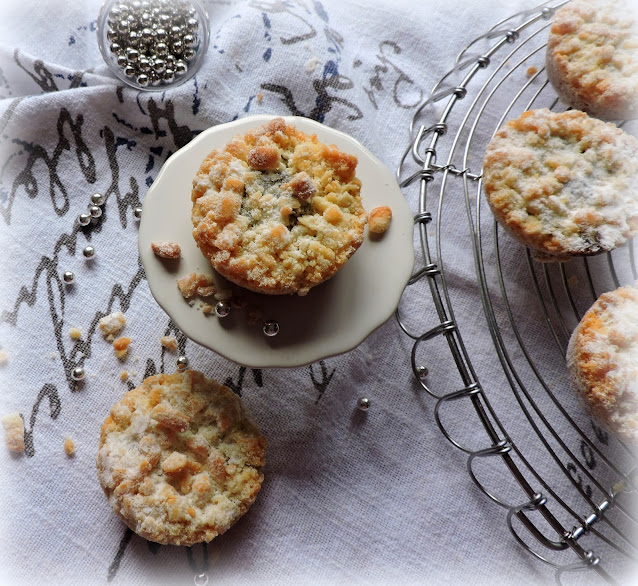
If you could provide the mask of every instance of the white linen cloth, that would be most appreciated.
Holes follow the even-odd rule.
[[[2,50],[0,82],[0,242],[1,248],[0,345],[9,358],[0,369],[0,413],[21,412],[27,429],[27,453],[17,457],[0,448],[0,584],[192,584],[195,576],[206,571],[211,584],[515,584],[554,583],[553,569],[536,560],[515,541],[504,522],[507,511],[488,501],[466,474],[466,455],[445,441],[434,421],[434,400],[418,388],[410,368],[411,341],[391,319],[353,351],[312,365],[288,370],[247,370],[183,338],[152,298],[137,257],[137,224],[132,214],[168,157],[206,127],[258,113],[308,116],[354,136],[394,171],[408,143],[408,124],[416,109],[466,44],[505,17],[531,5],[520,0],[422,2],[371,0],[207,0],[212,38],[202,69],[182,87],[154,92],[138,92],[124,86],[109,72],[98,50],[95,27],[100,4],[97,0],[36,2],[29,0],[3,3],[0,31]],[[231,530],[208,545],[186,548],[152,545],[127,530],[108,505],[96,479],[95,460],[100,426],[113,403],[150,373],[174,371],[177,354],[163,352],[158,339],[169,332],[177,335],[190,366],[232,386],[242,397],[269,440],[264,486],[254,506]],[[450,236],[447,268],[469,352],[484,377],[505,386],[482,314],[470,249]],[[98,317],[120,309],[127,317],[125,334],[133,339],[129,359],[122,365],[95,327]],[[442,393],[462,388],[445,343],[428,344],[427,362],[433,374],[432,386]],[[94,191],[108,195],[103,217],[89,230],[79,230],[74,222]],[[411,293],[403,310],[436,323],[427,288]],[[68,373],[82,358],[87,378],[77,389]],[[453,412],[454,425],[476,426],[467,411]],[[502,485],[506,470],[487,470],[488,484]],[[75,440],[76,456],[68,458],[62,446],[66,436]],[[355,409],[359,396],[373,401],[366,414]],[[66,287],[60,277],[67,270],[75,272],[75,284]],[[90,242],[97,256],[87,263],[81,251]],[[71,326],[83,331],[79,343],[69,337]],[[561,358],[548,352],[547,363],[560,365]],[[131,375],[126,383],[119,379],[123,368]]]

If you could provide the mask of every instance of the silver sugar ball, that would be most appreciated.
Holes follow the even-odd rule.
[[[89,207],[89,213],[91,217],[96,219],[100,217],[102,214],[102,209],[97,205],[93,205]]]
[[[112,53],[117,54],[122,50],[122,46],[118,43],[116,42],[112,42],[109,48],[109,49]]]
[[[128,65],[128,61],[125,55],[121,54],[117,56],[116,61],[118,66],[122,68],[124,68]]]
[[[117,32],[111,29],[108,29],[106,35],[107,40],[110,42],[115,42],[118,37]]]
[[[136,71],[134,67],[130,65],[127,65],[124,69],[124,74],[128,77],[132,77],[135,75]]]
[[[183,58],[188,62],[188,61],[192,61],[196,57],[196,53],[192,48],[188,48],[184,50],[183,54]]]
[[[358,399],[357,408],[362,411],[367,411],[370,407],[371,406],[371,402],[369,398],[365,397],[362,397]]]
[[[158,28],[155,30],[155,34],[154,36],[156,41],[159,42],[163,42],[167,39],[168,35],[166,30],[163,28]]]
[[[168,52],[168,46],[163,42],[157,42],[155,46],[155,51],[156,55],[161,56],[165,56]]]
[[[231,306],[229,302],[221,301],[216,304],[215,309],[215,313],[218,317],[223,318],[229,315],[231,311]]]
[[[182,35],[182,30],[180,26],[175,25],[171,27],[170,32],[174,39],[179,39]]]
[[[417,375],[419,378],[423,378],[427,376],[429,372],[427,367],[421,365],[416,367],[416,371]]]
[[[195,46],[196,44],[196,38],[194,35],[190,34],[185,34],[182,40],[185,47],[191,48]]]
[[[153,70],[157,73],[163,73],[166,68],[166,64],[164,60],[162,59],[156,59],[153,65]]]
[[[171,69],[166,69],[163,74],[163,81],[166,83],[171,83],[173,82],[175,78],[175,74],[173,70]]]
[[[90,259],[94,258],[95,254],[95,248],[91,245],[87,245],[83,250],[83,255],[86,259]]]
[[[162,82],[162,78],[159,76],[164,74],[161,74],[154,72],[156,71],[151,71],[150,70],[149,75],[150,82],[152,86],[158,86]]]
[[[141,38],[148,42],[152,40],[154,36],[153,34],[153,30],[147,26],[147,27],[143,28],[141,32]]]
[[[103,205],[105,201],[105,197],[103,194],[99,193],[95,193],[91,196],[90,200],[93,205],[101,206]]]
[[[188,31],[194,32],[198,30],[199,26],[199,21],[195,18],[188,18],[186,22],[186,27]]]
[[[176,61],[176,57],[172,54],[170,53],[166,56],[165,60],[167,68],[169,68],[173,69],[174,66]]]
[[[138,69],[143,73],[147,73],[149,72],[151,68],[151,64],[149,60],[145,57],[142,57],[138,62]]]
[[[78,381],[83,380],[85,376],[85,371],[83,367],[79,366],[75,367],[74,367],[71,373],[71,376],[73,380]]]
[[[141,206],[137,206],[133,208],[133,215],[136,220],[137,220],[141,219],[142,215],[142,208]]]
[[[66,284],[70,284],[74,282],[75,278],[74,272],[70,271],[65,271],[63,274],[63,280]]]
[[[189,362],[187,357],[185,356],[181,356],[177,359],[176,363],[178,370],[185,370],[188,366]]]
[[[130,47],[129,46],[126,50],[126,56],[129,62],[131,63],[135,63],[139,60],[140,54],[138,50],[134,48]]]
[[[170,48],[173,54],[177,54],[181,53],[184,49],[184,44],[180,39],[173,41]]]
[[[268,320],[264,322],[263,328],[263,332],[266,336],[270,337],[274,337],[278,334],[280,329],[279,325],[276,321],[272,320]]]
[[[129,45],[134,48],[137,48],[140,38],[136,30],[132,30],[129,32],[128,41]]]
[[[180,59],[175,62],[175,68],[174,66],[175,75],[178,77],[183,76],[188,71],[188,67],[186,63],[182,60]]]
[[[86,226],[90,223],[91,217],[88,213],[82,213],[78,216],[77,221],[80,226]]]
[[[143,87],[144,87],[148,86],[150,82],[149,77],[146,73],[141,73],[141,74],[137,76],[136,80],[139,85]]]

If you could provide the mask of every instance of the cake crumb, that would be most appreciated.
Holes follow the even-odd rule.
[[[392,217],[392,210],[387,206],[381,206],[373,209],[370,213],[368,223],[370,232],[376,235],[383,234],[389,228]]]
[[[179,258],[181,253],[181,249],[179,244],[174,242],[168,242],[152,241],[151,246],[152,250],[156,256],[163,258],[170,259],[174,259]]]
[[[535,66],[532,66],[528,68],[526,72],[527,74],[527,76],[531,77],[536,74],[538,70]]]
[[[256,100],[260,105],[263,100],[263,95],[260,91],[256,96]]]
[[[5,432],[5,441],[8,448],[12,452],[19,453],[24,452],[25,448],[24,437],[24,423],[21,416],[18,412],[13,412],[2,417],[1,422]]]
[[[4,350],[0,350],[0,366],[5,366],[8,362],[8,355],[6,351]]]
[[[126,370],[122,370],[120,374],[120,380],[124,382],[128,380],[129,375],[127,371]]]
[[[131,339],[127,337],[121,337],[113,340],[113,345],[117,358],[121,360],[127,356],[130,343],[131,343]]]
[[[177,281],[177,285],[182,295],[185,299],[189,299],[196,295],[199,289],[203,287],[207,287],[212,285],[212,283],[206,275],[199,273],[190,273]]]
[[[70,457],[75,455],[75,445],[73,441],[70,437],[67,437],[64,441],[64,449],[66,453]]]
[[[69,335],[73,340],[77,340],[81,339],[82,335],[82,333],[80,329],[73,327],[71,327],[69,331]]]
[[[124,327],[126,323],[126,318],[122,312],[114,312],[100,319],[99,323],[99,327],[104,337],[107,341],[112,342],[119,333]]]
[[[207,285],[209,286],[205,286],[199,287],[197,289],[197,294],[202,297],[208,297],[214,295],[216,292],[216,287],[213,285]]]
[[[210,315],[214,312],[214,308],[212,305],[208,304],[204,304],[204,305],[202,308],[202,313],[205,315]]]
[[[567,279],[568,284],[571,286],[575,286],[579,284],[579,280],[577,276],[575,275],[573,275]]]
[[[171,351],[177,350],[178,346],[177,339],[173,336],[163,336],[160,340],[161,345],[165,348]]]

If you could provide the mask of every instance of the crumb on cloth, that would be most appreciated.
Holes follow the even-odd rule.
[[[178,344],[177,339],[173,336],[163,336],[160,340],[161,345],[165,348],[169,350],[174,351],[178,348]]]
[[[127,356],[130,343],[131,343],[131,339],[127,337],[121,337],[113,340],[113,347],[115,351],[117,358],[121,360]]]
[[[71,456],[75,455],[75,445],[73,441],[70,437],[67,437],[64,441],[64,449],[67,455]]]
[[[123,313],[118,311],[119,312],[114,312],[100,319],[99,323],[99,327],[103,335],[106,340],[112,342],[115,338],[122,330],[126,324],[126,319]]]
[[[25,448],[24,435],[24,423],[21,416],[17,411],[3,416],[0,420],[5,432],[5,442],[8,448],[12,452],[19,453],[24,452]]]

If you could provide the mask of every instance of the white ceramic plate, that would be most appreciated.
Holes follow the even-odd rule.
[[[201,253],[192,236],[191,199],[192,181],[204,158],[215,148],[223,147],[231,138],[263,124],[275,117],[262,115],[249,117],[214,127],[202,133],[168,159],[145,197],[139,235],[139,251],[150,289],[156,300],[186,336],[198,343],[241,365],[256,368],[301,366],[353,349],[393,314],[413,269],[413,217],[393,174],[368,150],[348,135],[303,117],[283,117],[302,131],[316,134],[320,141],[334,145],[358,157],[357,176],[362,182],[362,202],[368,212],[378,205],[389,205],[394,215],[389,229],[380,239],[371,239],[367,232],[360,248],[334,277],[312,289],[307,296],[268,296],[242,290],[242,298],[261,308],[265,318],[279,322],[281,332],[275,337],[265,337],[261,328],[247,325],[243,310],[234,310],[224,319],[204,315],[197,303],[190,305],[182,296],[176,284],[177,279],[191,272],[204,273],[233,289],[212,268],[208,260]],[[166,261],[155,256],[150,245],[155,240],[178,242],[182,252],[179,261]]]

